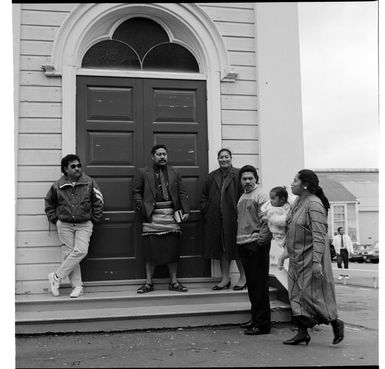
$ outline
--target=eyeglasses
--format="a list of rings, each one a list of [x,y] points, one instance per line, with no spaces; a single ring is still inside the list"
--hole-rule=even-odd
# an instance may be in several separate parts
[[[72,169],[79,168],[80,169],[82,165],[80,163],[78,164],[71,164],[70,167]]]

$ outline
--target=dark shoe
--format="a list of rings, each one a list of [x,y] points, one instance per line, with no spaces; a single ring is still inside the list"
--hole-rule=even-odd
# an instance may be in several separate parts
[[[137,293],[145,293],[150,292],[154,290],[152,282],[151,284],[145,283],[145,284],[141,286],[141,287],[137,289]]]
[[[306,332],[300,331],[299,329],[299,331],[297,334],[297,335],[290,339],[283,342],[283,344],[290,345],[297,345],[303,342],[305,342],[307,346],[308,344],[309,343],[311,338],[309,334]]]
[[[249,321],[242,323],[240,325],[241,328],[246,329],[251,328],[254,324],[253,320],[249,320]]]
[[[333,330],[334,335],[333,344],[337,344],[343,340],[344,336],[344,322],[341,320],[337,319],[331,322],[331,323]]]
[[[247,283],[246,283],[242,286],[235,285],[233,288],[233,290],[242,290],[247,288]]]
[[[188,291],[187,287],[184,286],[178,282],[174,282],[176,283],[170,283],[168,289],[173,291],[182,292],[186,292]]]
[[[227,284],[221,287],[221,286],[216,285],[212,287],[212,290],[222,290],[226,288],[227,289],[229,289],[231,285],[231,281],[230,280]]]
[[[258,335],[269,334],[270,332],[270,328],[264,328],[253,326],[252,326],[243,332],[245,333],[243,334],[248,335]]]

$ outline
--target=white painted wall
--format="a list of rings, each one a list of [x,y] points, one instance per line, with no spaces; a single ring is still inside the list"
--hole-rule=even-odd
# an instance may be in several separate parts
[[[216,164],[215,158],[220,144],[233,150],[234,166],[249,164],[256,166],[260,171],[263,187],[268,188],[278,184],[289,184],[296,171],[303,166],[303,153],[297,8],[296,4],[260,4],[230,3],[198,3],[216,26],[224,42],[231,66],[231,70],[239,74],[234,82],[221,82],[219,92],[219,82],[216,97],[220,92],[220,105],[211,108],[219,111],[213,115],[221,119],[221,130],[211,136],[222,138],[210,143],[210,158],[215,156],[210,162]],[[63,150],[74,143],[74,134],[65,123],[72,113],[63,108],[63,101],[66,93],[70,93],[66,100],[74,99],[73,88],[67,86],[71,81],[65,77],[69,67],[63,70],[63,78],[46,76],[40,66],[51,63],[54,42],[64,22],[78,4],[22,4],[20,12],[20,32],[14,34],[14,42],[18,50],[20,65],[15,72],[19,77],[20,93],[16,98],[17,148],[17,195],[16,256],[16,293],[42,292],[47,286],[46,275],[58,265],[60,260],[60,244],[54,227],[50,228],[44,212],[44,197],[51,183],[61,176],[59,165]],[[211,164],[210,171],[217,166]]]
[[[298,21],[298,11],[296,3],[256,3],[255,9],[257,64],[258,104],[260,158],[261,185],[267,191],[271,188],[278,185],[286,185],[289,189],[293,178],[298,171],[304,167],[304,153],[302,115],[300,61]]]
[[[359,211],[359,222],[360,240],[359,240],[361,244],[371,244],[379,239],[379,213],[376,211]]]

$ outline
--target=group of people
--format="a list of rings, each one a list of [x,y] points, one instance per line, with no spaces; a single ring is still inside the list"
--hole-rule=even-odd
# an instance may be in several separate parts
[[[327,234],[327,213],[330,205],[321,188],[315,172],[305,169],[298,172],[291,186],[293,194],[297,196],[293,205],[289,205],[287,189],[280,186],[272,188],[268,196],[258,185],[259,177],[255,167],[247,164],[240,169],[232,167],[232,152],[228,149],[221,149],[218,153],[219,168],[210,173],[203,186],[200,203],[200,208],[204,225],[204,257],[219,260],[221,268],[221,279],[212,289],[216,291],[231,288],[230,263],[235,260],[239,270],[239,280],[233,285],[233,290],[247,289],[251,305],[251,319],[241,325],[246,335],[260,335],[270,333],[271,327],[269,284],[270,247],[273,241],[282,249],[279,264],[289,257],[288,287],[293,318],[298,326],[298,334],[283,343],[293,345],[310,341],[308,329],[316,324],[331,324],[334,334],[333,344],[339,343],[344,337],[344,323],[338,319],[334,285]],[[188,197],[179,172],[168,164],[168,151],[166,146],[159,144],[151,149],[152,165],[140,169],[134,180],[133,195],[136,211],[142,222],[143,255],[145,260],[146,280],[136,293],[147,293],[154,290],[152,279],[156,265],[167,264],[170,276],[169,290],[185,293],[188,289],[177,280],[177,269],[180,251],[181,223],[187,221],[189,214]],[[86,256],[93,225],[101,219],[103,208],[103,197],[95,181],[82,172],[79,156],[71,154],[63,158],[61,164],[63,176],[52,185],[46,197],[46,213],[50,222],[57,225],[59,238],[63,244],[63,261],[59,268],[48,275],[52,294],[58,297],[61,280],[68,276],[73,288],[70,297],[79,297],[83,292],[79,263]]]

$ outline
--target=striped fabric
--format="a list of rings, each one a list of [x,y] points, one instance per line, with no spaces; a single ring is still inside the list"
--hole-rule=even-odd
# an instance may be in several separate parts
[[[327,246],[328,242],[327,233],[327,221],[325,209],[322,204],[319,198],[314,195],[310,195],[301,201],[297,200],[288,216],[288,228],[286,246],[289,254],[288,289],[293,316],[302,316],[313,319],[319,323],[327,323],[337,318],[337,311],[334,282],[331,263],[330,250]],[[321,263],[324,278],[321,280],[313,278],[312,273],[313,260]]]
[[[96,197],[104,204],[104,199],[102,194],[101,191],[94,187],[93,186],[93,190],[94,192]]]
[[[154,210],[152,216],[151,223],[143,222],[142,234],[143,236],[150,235],[161,235],[166,234],[172,232],[176,233],[180,233],[181,231],[179,224],[176,223],[174,219],[174,210],[173,206],[172,201],[166,201],[164,202],[156,202]]]

